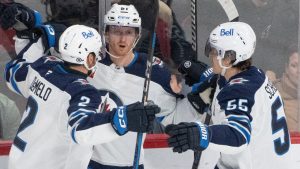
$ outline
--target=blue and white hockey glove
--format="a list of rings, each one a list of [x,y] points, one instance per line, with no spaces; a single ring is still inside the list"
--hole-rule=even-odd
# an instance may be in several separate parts
[[[6,7],[1,15],[0,22],[1,27],[5,30],[12,27],[17,31],[21,31],[31,29],[42,23],[42,18],[39,12],[32,10],[22,4],[18,3],[11,3],[7,5],[6,6]]]
[[[191,86],[194,84],[199,82],[202,75],[205,75],[205,73],[208,69],[209,68],[205,63],[197,61],[185,60],[179,66],[178,71],[182,74],[183,74],[185,79],[185,83],[189,86]]]
[[[0,17],[0,24],[3,29],[7,29],[11,27],[16,30],[16,34],[18,38],[31,40],[35,41],[42,37],[44,47],[45,51],[52,47],[58,48],[58,40],[63,31],[66,29],[66,26],[61,24],[56,24],[46,25],[42,23],[42,18],[41,14],[37,11],[31,9],[20,3],[14,3],[3,4],[0,6],[3,12]]]
[[[141,102],[137,102],[126,106],[122,106],[116,109],[116,110],[113,116],[111,123],[117,134],[122,135],[126,134],[128,131],[145,133],[150,131],[153,130],[153,123],[155,118],[155,114],[159,113],[160,109],[157,105],[153,104],[146,105],[144,106]]]
[[[201,151],[205,150],[208,146],[211,138],[210,137],[210,131],[208,127],[200,122],[194,123],[196,122],[186,123],[188,122],[184,122],[182,123],[177,124],[179,125],[171,124],[167,126],[166,127],[165,131],[169,136],[170,134],[170,138],[168,139],[168,143],[169,147],[173,147],[173,152],[176,152],[181,153],[186,151],[190,149],[190,150],[197,151]]]
[[[214,95],[218,77],[218,75],[211,73],[210,75],[204,78],[202,78],[200,82],[193,85],[192,87],[192,91],[189,93],[188,93],[187,97],[192,106],[196,109],[198,113],[203,114],[209,106],[211,103]]]

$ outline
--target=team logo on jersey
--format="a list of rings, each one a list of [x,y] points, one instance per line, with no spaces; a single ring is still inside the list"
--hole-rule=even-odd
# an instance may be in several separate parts
[[[154,66],[155,65],[163,66],[163,61],[160,59],[156,57],[153,57],[153,61],[152,65]]]
[[[52,70],[48,70],[46,74],[44,75],[46,76],[52,74],[54,72]]]
[[[244,84],[242,83],[249,81],[243,78],[237,78],[232,80],[229,82],[229,85],[238,84]]]
[[[54,56],[47,56],[44,62],[45,63],[49,61],[58,61],[62,62],[62,60]]]
[[[123,103],[120,98],[117,94],[111,91],[105,90],[99,90],[100,95],[101,99],[101,103],[99,107],[99,112],[107,112],[113,110],[115,108],[119,107],[123,105]]]
[[[79,79],[75,81],[74,82],[74,83],[79,82],[77,83],[81,83],[81,85],[86,85],[90,83],[85,79]]]

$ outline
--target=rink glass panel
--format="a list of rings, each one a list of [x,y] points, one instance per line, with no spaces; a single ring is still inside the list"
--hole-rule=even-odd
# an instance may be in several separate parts
[[[233,0],[240,14],[240,21],[249,23],[253,28],[257,36],[257,47],[253,59],[255,65],[265,71],[269,70],[273,71],[277,78],[281,78],[285,71],[285,67],[289,56],[288,50],[290,46],[294,45],[299,48],[299,0]],[[205,43],[211,30],[219,24],[227,21],[227,17],[221,7],[216,0],[198,0],[197,13],[197,33],[197,45],[198,51],[197,58],[209,64],[209,60],[204,56],[203,52]],[[87,1],[82,1],[83,3],[76,6],[76,11],[69,24],[80,23],[95,27],[102,33],[103,27],[103,17],[105,13],[110,7],[112,0],[104,0],[96,1],[91,0]],[[10,60],[10,56],[14,55],[12,43],[8,40],[10,32],[8,33],[1,30],[0,51],[0,64],[2,76],[0,79],[0,92],[4,94],[16,102],[20,112],[24,111],[26,103],[24,98],[11,92],[6,86],[3,76],[4,65]],[[175,14],[179,24],[184,31],[186,40],[191,43],[192,42],[191,25],[191,0],[172,0],[171,7]],[[22,3],[41,12],[45,21],[47,21],[47,13],[52,15],[50,4],[46,7],[41,1],[27,0],[17,1]],[[300,121],[299,108],[297,108],[297,120]],[[72,4],[71,0],[66,0],[66,3]],[[300,131],[300,127],[298,122],[298,131]],[[171,37],[171,32],[167,33]],[[82,20],[87,16],[88,19]],[[48,12],[45,11],[48,7]]]

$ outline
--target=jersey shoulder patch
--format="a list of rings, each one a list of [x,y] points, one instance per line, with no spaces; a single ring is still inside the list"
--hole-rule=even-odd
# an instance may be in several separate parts
[[[153,67],[154,65],[163,66],[164,64],[164,62],[159,58],[154,56],[152,62]]]
[[[241,77],[239,78],[237,78],[230,80],[229,85],[240,84],[244,84],[250,80],[245,79]]]
[[[74,83],[79,83],[79,85],[89,85],[89,82],[85,79],[78,79],[73,82]]]
[[[62,62],[64,61],[59,58],[55,56],[46,56],[45,55],[44,60],[45,63],[51,61]]]

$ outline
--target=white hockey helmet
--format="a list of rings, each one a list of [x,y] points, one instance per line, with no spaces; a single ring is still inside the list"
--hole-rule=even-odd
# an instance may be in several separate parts
[[[62,59],[67,62],[75,64],[83,65],[89,70],[95,69],[94,67],[90,68],[87,66],[87,62],[86,61],[89,54],[93,52],[96,56],[97,59],[100,59],[100,53],[102,45],[101,37],[99,33],[93,28],[87,26],[81,25],[74,25],[69,27],[62,33],[62,34],[59,40],[59,51],[61,54]]]
[[[219,59],[223,59],[225,57],[225,53],[231,51],[235,52],[236,58],[235,62],[232,64],[235,65],[250,58],[254,52],[255,51],[256,43],[256,36],[252,28],[248,24],[241,22],[229,22],[221,24],[214,29],[211,33],[206,46],[205,52],[207,56],[211,48],[215,48],[217,50]]]
[[[111,8],[104,17],[104,31],[106,30],[106,26],[110,25],[119,26],[124,26],[138,28],[139,30],[139,35],[141,32],[141,19],[139,16],[139,14],[135,7],[132,5],[125,5],[113,4],[113,5]]]

